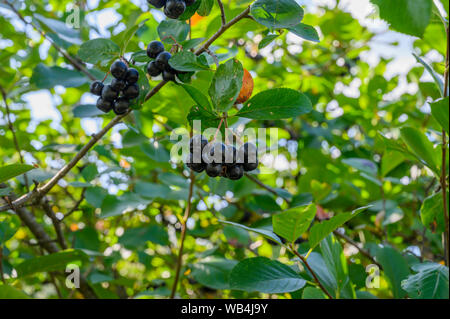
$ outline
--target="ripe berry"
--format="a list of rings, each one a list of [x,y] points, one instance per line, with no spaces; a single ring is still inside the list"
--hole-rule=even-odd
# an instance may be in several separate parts
[[[127,86],[123,91],[123,95],[128,99],[133,99],[138,97],[139,95],[139,86],[135,83]]]
[[[207,145],[203,151],[203,161],[208,164],[213,163],[220,164],[225,162],[225,152],[226,148],[225,144],[218,142],[214,143],[211,143],[207,144]]]
[[[259,162],[258,164],[258,160],[255,161],[257,162],[251,163],[245,163],[243,164],[244,170],[248,172],[248,171],[252,171],[256,169],[257,169]]]
[[[169,18],[173,19],[177,19],[185,12],[186,6],[185,2],[181,0],[167,0],[164,11],[165,15]]]
[[[155,62],[158,67],[160,70],[164,70],[168,64],[168,62],[172,56],[169,52],[165,51],[163,52],[162,52],[156,57]]]
[[[250,171],[255,170],[258,166],[258,150],[255,144],[251,143],[245,143],[239,150],[238,161],[239,163],[243,163],[243,168],[244,166],[245,171]]]
[[[197,161],[194,162],[194,155],[191,153],[188,158],[187,166],[194,171],[198,173],[202,172],[206,167],[206,164],[202,162],[198,163],[196,163]]]
[[[196,1],[197,0],[184,0],[184,1],[187,7],[188,6],[189,6],[193,5]]]
[[[235,147],[231,145],[226,145],[225,152],[225,164],[227,167],[231,167],[236,165],[237,155],[237,151]]]
[[[103,100],[112,102],[113,101],[118,97],[118,92],[111,87],[111,85],[107,85],[103,88],[101,96]]]
[[[117,60],[111,65],[110,72],[116,79],[123,79],[125,76],[127,72],[128,68],[125,63],[119,60]]]
[[[218,177],[221,173],[223,168],[222,164],[217,164],[211,163],[206,165],[206,174],[211,177]]]
[[[190,140],[190,151],[191,153],[195,153],[197,152],[201,153],[205,147],[208,143],[208,140],[202,135],[194,135]]]
[[[100,96],[102,92],[104,85],[101,81],[95,81],[91,83],[90,88],[90,92],[95,95]]]
[[[119,92],[125,88],[126,86],[126,82],[123,80],[119,80],[115,78],[111,81],[110,87],[117,92]]]
[[[155,61],[151,61],[147,66],[147,72],[150,76],[155,77],[160,75],[162,71],[161,70],[157,65]]]
[[[137,82],[139,78],[139,73],[136,69],[132,68],[129,68],[125,76],[125,79],[128,84],[132,84]]]
[[[153,41],[149,43],[147,47],[147,54],[149,58],[155,59],[158,55],[164,51],[164,46],[162,42],[158,41]]]
[[[96,104],[97,108],[102,111],[106,113],[110,111],[111,110],[113,106],[112,102],[104,100],[100,97],[99,97]]]
[[[167,0],[147,0],[147,2],[151,5],[152,5],[157,8],[161,8],[165,5]]]
[[[243,166],[239,164],[227,169],[227,171],[226,175],[229,179],[233,180],[237,180],[243,177],[244,173],[244,171]]]
[[[175,76],[176,75],[172,73],[165,70],[162,72],[163,80],[168,82],[170,81],[174,81],[174,82],[176,81]]]
[[[129,107],[129,100],[123,97],[121,97],[114,103],[113,108],[115,114],[117,115],[121,115],[126,113]]]

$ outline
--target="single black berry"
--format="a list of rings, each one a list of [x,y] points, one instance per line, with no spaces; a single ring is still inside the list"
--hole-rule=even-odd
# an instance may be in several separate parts
[[[258,160],[255,161],[257,162],[251,163],[245,163],[243,164],[244,170],[248,172],[248,171],[252,171],[256,169],[257,169],[259,162],[258,164]]]
[[[151,5],[152,5],[157,8],[161,8],[165,5],[167,0],[147,0],[147,2]]]
[[[187,166],[194,171],[198,173],[202,172],[206,167],[206,164],[201,161],[201,158],[199,162],[199,160],[193,160],[198,158],[194,157],[194,154],[190,153],[188,159]]]
[[[173,19],[177,19],[184,13],[186,9],[186,5],[184,1],[180,0],[167,0],[164,10],[165,15],[169,18]]]
[[[117,115],[121,115],[126,113],[129,107],[129,100],[123,97],[121,97],[114,103],[113,108],[115,114]]]
[[[229,179],[234,180],[238,180],[243,177],[244,173],[244,170],[242,165],[238,164],[239,165],[236,165],[227,169],[226,175]]]
[[[164,47],[163,43],[159,41],[153,41],[149,43],[147,47],[147,54],[150,58],[154,59],[161,53],[165,50]]]
[[[127,86],[123,91],[123,95],[128,99],[133,99],[138,97],[139,95],[139,86],[135,83]]]
[[[255,144],[251,143],[246,143],[239,149],[238,162],[238,163],[242,163],[245,171],[250,171],[255,170],[258,166],[259,162],[258,161],[258,150]]]
[[[208,143],[208,140],[202,135],[194,135],[190,140],[190,152],[192,153],[199,152],[200,154]]]
[[[220,164],[225,162],[225,152],[226,148],[225,144],[224,144],[220,142],[215,142],[217,143],[208,143],[205,147],[203,151],[203,161],[208,164],[213,163]]]
[[[176,81],[175,74],[167,71],[165,70],[162,72],[163,80],[168,82],[171,81]]]
[[[221,173],[223,168],[222,164],[217,164],[211,163],[206,165],[206,174],[211,177],[218,177]]]
[[[119,80],[115,78],[111,81],[110,87],[117,92],[119,92],[125,88],[126,86],[126,82],[123,80]]]
[[[112,109],[113,105],[113,103],[105,100],[100,97],[99,97],[96,104],[97,108],[102,111],[106,113],[107,113]]]
[[[101,81],[95,81],[91,83],[90,88],[90,92],[95,95],[100,96],[102,92],[104,85]]]
[[[160,75],[162,71],[161,70],[157,65],[155,61],[151,61],[147,66],[147,72],[150,76],[155,77]]]
[[[136,69],[132,68],[129,68],[125,76],[125,79],[128,84],[132,84],[137,82],[139,78],[139,73]]]
[[[111,85],[107,85],[103,88],[101,96],[103,100],[112,102],[113,101],[118,97],[118,92],[111,87]]]
[[[193,5],[196,1],[197,0],[184,0],[184,1],[187,7],[188,6],[189,6]]]
[[[168,62],[172,56],[169,52],[165,51],[163,52],[162,52],[156,57],[155,62],[157,66],[160,70],[163,70],[167,68]]]
[[[236,165],[237,155],[237,151],[235,147],[231,145],[226,145],[225,152],[225,162],[224,162],[227,167],[231,167],[235,165]]]
[[[128,69],[127,65],[123,62],[119,60],[117,60],[111,65],[110,72],[116,79],[122,79],[124,78],[126,74]]]

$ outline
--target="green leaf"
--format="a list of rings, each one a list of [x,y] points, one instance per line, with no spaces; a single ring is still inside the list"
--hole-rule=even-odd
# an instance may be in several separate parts
[[[178,43],[185,41],[189,33],[189,25],[182,21],[170,19],[168,20],[164,20],[159,24],[157,29],[160,39],[165,43],[173,44],[175,43],[173,39]]]
[[[437,174],[439,174],[439,170],[440,164],[438,158],[439,158],[438,149],[434,149],[433,145],[423,133],[417,129],[412,127],[404,127],[400,129],[402,139],[423,164],[427,166]]]
[[[30,299],[30,297],[26,294],[20,290],[11,286],[7,285],[0,285],[0,299]]]
[[[0,218],[0,247],[7,241],[12,238],[19,229],[20,225],[21,227],[21,222],[19,218],[15,215],[10,215],[12,216],[7,216],[4,218]]]
[[[81,72],[76,71],[55,66],[51,67],[48,67],[42,63],[39,63],[33,71],[33,74],[30,80],[32,84],[36,85],[37,88],[44,89],[48,89],[53,88],[58,85],[68,88],[78,87],[84,84],[89,82],[89,79],[85,77]]]
[[[290,118],[294,118],[300,115],[308,113],[312,111],[312,105],[310,101],[306,96],[299,92],[291,89],[283,88],[279,88],[277,89],[271,89],[259,93],[250,99],[236,115],[236,116],[259,120],[270,120]]]
[[[393,292],[394,298],[403,298],[406,293],[401,287],[402,280],[406,279],[410,273],[408,265],[405,259],[398,251],[388,245],[383,247],[378,247],[376,254],[376,259],[381,265],[385,274],[387,277]]]
[[[268,239],[273,241],[281,245],[283,245],[280,239],[276,234],[271,231],[264,229],[256,228],[252,228],[236,223],[227,221],[219,220],[221,223],[238,227],[244,229],[248,231],[254,232],[263,236]]]
[[[267,46],[268,45],[275,39],[280,36],[277,34],[269,34],[271,35],[267,35],[266,37],[262,39],[258,45],[258,48],[261,49]]]
[[[157,225],[150,225],[145,227],[131,228],[127,229],[124,233],[119,239],[119,243],[126,247],[126,248],[135,249],[139,247],[146,247],[146,242],[149,241],[161,245],[169,245],[169,238],[167,232],[161,226]]]
[[[431,112],[433,116],[438,122],[445,131],[449,134],[449,97],[445,97],[447,98],[442,99],[430,104],[431,108]]]
[[[347,158],[342,160],[343,163],[363,172],[364,172],[373,176],[377,176],[378,170],[378,168],[376,164],[369,160],[361,158]]]
[[[230,276],[230,289],[243,290],[248,292],[252,292],[256,291],[264,293],[279,293],[292,292],[301,289],[307,283],[296,272],[289,267],[275,260],[271,260],[265,257],[256,257],[243,260],[232,269]]]
[[[220,112],[225,112],[233,106],[240,92],[242,85],[244,73],[242,65],[238,60],[230,59],[225,63],[220,65],[214,76],[209,90],[209,94],[216,110]]]
[[[430,74],[434,80],[435,83],[440,92],[441,96],[444,96],[444,83],[440,75],[436,73],[436,71],[424,60],[419,56],[417,54],[413,53],[413,55],[419,63],[423,65],[424,67]]]
[[[153,160],[157,162],[167,163],[170,159],[170,155],[166,149],[164,148],[162,144],[155,142],[145,142],[147,143],[142,143],[140,146],[141,150],[149,157]]]
[[[186,9],[184,13],[178,18],[178,20],[185,21],[189,20],[196,12],[199,8],[202,3],[202,1],[200,0],[195,2],[190,6],[186,7]]]
[[[272,220],[274,232],[288,241],[293,243],[305,232],[306,232],[314,217],[316,213],[316,206],[314,204],[304,207],[299,207],[293,208],[276,215],[272,216]]]
[[[418,273],[410,276],[401,282],[402,288],[407,292],[409,297],[416,299],[449,299],[449,269],[441,264],[435,263],[425,263],[421,264],[413,265],[412,269]]]
[[[180,51],[173,56],[169,61],[170,66],[179,71],[188,72],[207,70],[209,69],[208,65],[201,63],[196,55],[190,51]]]
[[[231,272],[238,262],[234,260],[231,260],[223,258],[209,257],[205,259],[195,263],[192,266],[192,272],[191,274],[194,279],[201,284],[212,289],[230,289],[229,278]]]
[[[326,298],[323,292],[319,288],[307,287],[303,290],[302,297],[302,299],[326,299]]]
[[[75,44],[80,45],[82,42],[80,38],[80,30],[75,29],[68,26],[68,24],[62,21],[53,19],[47,18],[39,14],[33,14],[34,18],[58,35],[58,37],[65,41]]]
[[[88,260],[88,258],[86,254],[79,250],[67,250],[43,256],[36,257],[26,260],[17,266],[16,269],[18,273],[18,276],[26,276],[40,272],[49,272],[54,271],[65,272],[67,264],[78,262],[84,262]]]
[[[103,200],[101,208],[101,213],[100,217],[103,218],[117,216],[137,208],[142,205],[147,206],[152,201],[143,198],[135,193],[129,192],[120,197],[109,195]]]
[[[135,35],[138,30],[143,26],[147,20],[144,20],[140,22],[127,30],[124,35],[121,44],[121,55],[123,55],[125,54],[129,43]]]
[[[423,36],[424,32],[430,21],[432,13],[432,7],[433,3],[432,0],[397,0],[393,1],[389,0],[371,0],[371,2],[379,7],[379,13],[381,18],[389,23],[394,30],[407,34],[419,37]]]
[[[200,16],[208,16],[211,12],[214,5],[214,0],[200,0],[200,5],[197,11]],[[197,2],[199,2],[198,0]]]
[[[115,57],[119,57],[120,53],[120,48],[117,44],[110,40],[101,38],[90,40],[82,44],[77,54],[81,60],[88,63],[105,65]]]
[[[87,104],[85,105],[79,105],[73,108],[73,116],[79,118],[89,118],[96,117],[102,115],[106,114],[105,113],[97,108],[96,105],[91,104]]]
[[[191,97],[194,101],[199,106],[203,109],[209,111],[211,111],[211,105],[208,98],[199,90],[196,88],[192,86],[184,84],[182,86],[184,89]]]
[[[421,220],[424,226],[429,226],[435,219],[440,229],[444,229],[445,223],[443,213],[444,212],[443,205],[443,199],[442,190],[426,198],[422,204],[420,211]],[[448,192],[447,197],[448,199]]]
[[[312,26],[305,24],[301,23],[293,27],[287,29],[289,31],[302,38],[309,41],[316,42],[320,42],[319,36],[315,28]]]
[[[382,158],[381,167],[381,177],[385,177],[390,172],[399,165],[404,162],[406,158],[403,152],[399,152],[394,150],[387,150],[384,154]]]
[[[2,183],[17,176],[21,175],[33,169],[34,169],[34,167],[30,165],[22,164],[10,164],[12,165],[8,165],[1,167],[0,168],[0,183]]]
[[[368,208],[370,206],[365,206],[367,207],[362,207],[355,210],[350,213],[341,213],[328,220],[323,221],[319,223],[313,225],[310,231],[309,240],[310,248],[312,249],[331,233],[335,230],[340,227],[351,219],[355,217],[360,213]]]
[[[303,19],[304,11],[294,0],[258,0],[251,5],[251,14],[257,22],[271,29],[289,28],[297,25]]]

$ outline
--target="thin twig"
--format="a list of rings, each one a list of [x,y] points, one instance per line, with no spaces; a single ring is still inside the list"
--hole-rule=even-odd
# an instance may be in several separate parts
[[[351,238],[346,235],[339,232],[339,231],[336,230],[332,233],[338,237],[342,238],[344,240],[356,248],[357,248],[360,253],[367,258],[373,263],[377,265],[381,270],[382,268],[382,267],[369,252],[361,247],[360,246],[360,245]]]
[[[79,210],[79,207],[82,202],[83,202],[86,190],[86,188],[83,188],[82,193],[81,192],[80,198],[75,204],[71,210],[67,213],[66,213],[62,219],[63,220],[70,216],[71,215],[76,211]]]
[[[313,277],[315,281],[323,292],[330,298],[328,299],[334,299],[322,284],[319,280],[317,276],[310,266],[305,258],[296,250],[292,244],[290,244],[290,248],[292,253],[294,253],[297,257],[301,258],[300,259],[307,268]]]
[[[267,185],[266,185],[250,174],[246,173],[245,172],[245,176],[250,180],[259,186],[265,189],[271,193],[278,197],[280,197],[280,196],[289,203],[290,201],[289,199],[284,197],[276,192],[274,189]]]
[[[192,205],[191,201],[195,182],[195,175],[191,170],[190,178],[190,182],[189,193],[188,197],[184,216],[181,222],[181,232],[180,245],[178,254],[176,270],[175,277],[171,292],[170,299],[174,298],[176,292],[183,260],[182,259],[183,255],[184,243],[186,236],[186,232],[187,228],[186,224],[188,219],[190,215]]]
[[[47,198],[44,197],[41,203],[41,205],[43,209],[46,214],[51,220],[55,230],[59,245],[64,250],[68,248],[64,236],[61,226],[61,221],[58,219],[53,211],[51,206]]]
[[[221,0],[217,0],[219,8],[220,8],[221,14],[221,19],[223,27],[225,24],[226,26],[226,17],[224,8],[223,4]]]

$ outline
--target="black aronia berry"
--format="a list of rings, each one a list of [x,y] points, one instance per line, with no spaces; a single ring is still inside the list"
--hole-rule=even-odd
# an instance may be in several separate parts
[[[185,12],[186,8],[192,5],[197,1],[202,1],[200,0],[147,0],[148,3],[154,7],[159,9],[164,7],[164,12],[167,17],[173,19],[177,19]]]
[[[163,43],[155,40],[149,43],[147,47],[147,56],[153,60],[148,63],[147,68],[147,73],[152,77],[156,77],[162,75],[163,81],[176,81],[176,75],[183,72],[177,71],[169,65],[169,61],[172,57],[171,53],[165,50]]]
[[[129,68],[125,62],[120,60],[117,60],[111,65],[109,73],[113,76],[111,83],[106,85],[101,81],[95,81],[90,84],[90,92],[95,95],[99,96],[96,103],[96,107],[103,112],[107,113],[113,110],[116,115],[122,115],[128,112],[132,100],[138,97],[140,93],[139,85],[137,83],[139,79],[139,72],[133,68]]]
[[[258,153],[256,145],[252,143],[246,143],[237,150],[235,146],[226,144],[219,142],[210,142],[202,135],[195,135],[190,140],[190,153],[187,162],[188,167],[195,172],[200,173],[204,171],[210,177],[224,177],[233,180],[238,180],[242,178],[245,172],[249,172],[255,170],[258,166]]]

